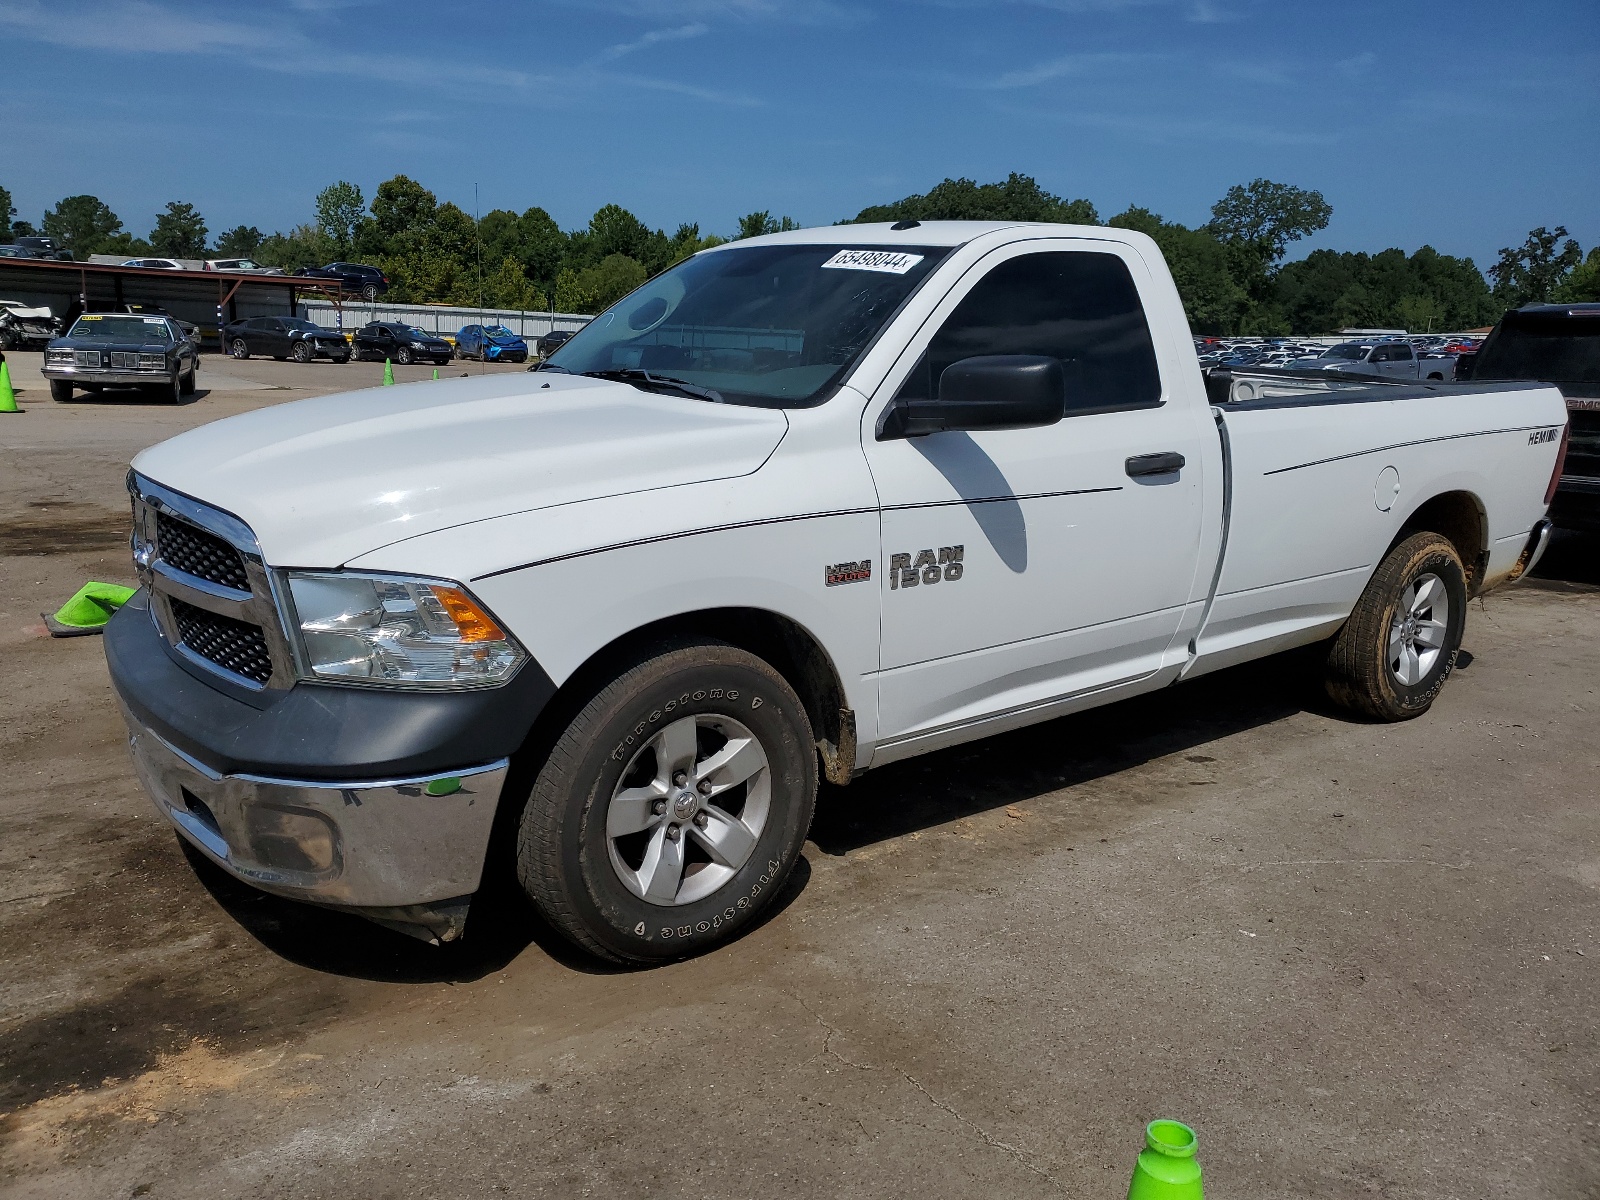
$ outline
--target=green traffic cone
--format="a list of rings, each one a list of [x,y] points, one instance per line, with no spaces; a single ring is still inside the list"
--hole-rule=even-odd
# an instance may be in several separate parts
[[[386,357],[383,381],[383,385],[387,386],[395,383],[391,361]]]
[[[1196,1159],[1197,1137],[1191,1128],[1179,1121],[1162,1119],[1150,1122],[1146,1130],[1146,1149],[1138,1155],[1128,1194],[1128,1200],[1202,1200],[1202,1171]]]
[[[55,614],[41,614],[52,637],[78,636],[101,633],[111,615],[134,595],[136,589],[119,585],[90,581],[78,590]]]
[[[0,414],[18,413],[22,411],[18,407],[7,361],[0,361]]]
[[[439,380],[440,377],[438,368],[434,368],[432,375],[432,379],[435,381]]]

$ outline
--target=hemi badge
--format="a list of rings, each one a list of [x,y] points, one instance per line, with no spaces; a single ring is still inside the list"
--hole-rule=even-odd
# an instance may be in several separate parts
[[[825,566],[825,586],[830,587],[853,583],[870,581],[872,576],[872,561],[868,559],[854,562],[844,562]]]

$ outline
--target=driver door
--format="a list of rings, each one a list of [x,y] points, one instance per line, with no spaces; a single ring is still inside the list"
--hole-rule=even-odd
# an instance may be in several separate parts
[[[1160,670],[1194,589],[1200,540],[1202,454],[1215,433],[1203,405],[1169,404],[1169,384],[1179,364],[1174,347],[1152,339],[1142,295],[1153,285],[1142,261],[1128,246],[1087,240],[1045,239],[1004,246],[968,272],[906,351],[867,411],[862,440],[881,498],[880,748],[893,758],[895,744],[924,748],[962,739],[958,730],[1086,693],[1135,684]],[[1050,355],[1062,361],[1067,381],[1067,416],[1051,426],[879,440],[876,420],[895,398],[936,399],[942,369],[966,357],[994,354]],[[1171,469],[1150,471],[1160,454]]]

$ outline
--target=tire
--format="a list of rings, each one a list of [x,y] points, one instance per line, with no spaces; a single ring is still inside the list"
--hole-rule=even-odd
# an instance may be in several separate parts
[[[175,372],[169,381],[162,385],[154,385],[151,389],[152,396],[159,401],[172,404],[180,404],[184,395],[181,372]]]
[[[191,396],[195,394],[197,387],[197,379],[198,367],[197,365],[180,378],[180,395],[185,396]]]
[[[1335,702],[1359,714],[1389,723],[1418,717],[1428,710],[1452,671],[1463,636],[1467,602],[1466,573],[1456,548],[1440,535],[1426,532],[1412,535],[1389,552],[1372,577],[1347,622],[1332,642],[1327,661],[1326,691]]]
[[[395,352],[395,362],[401,365],[409,365],[412,361],[412,353],[409,347],[402,346]]]
[[[230,345],[230,354],[232,358],[242,361],[251,358],[251,353],[245,340],[241,338],[235,338]]]
[[[58,402],[68,402],[73,398],[74,386],[70,380],[50,380],[50,390],[52,400]]]
[[[802,703],[780,674],[756,656],[722,642],[679,642],[650,650],[597,692],[561,734],[539,772],[518,823],[516,873],[525,892],[549,924],[585,950],[612,963],[645,964],[700,954],[735,937],[770,904],[798,860],[816,802],[817,776],[811,729]],[[703,797],[692,776],[701,771],[711,795]],[[688,769],[676,776],[671,762]]]
[[[363,357],[361,349],[352,343],[350,355],[350,360],[358,362],[363,361]]]
[[[375,286],[370,284],[365,286],[361,290],[361,295],[364,300],[370,303],[375,301],[378,295],[378,292]]]
[[[295,362],[303,364],[311,362],[314,357],[314,348],[309,344],[302,341],[296,343],[291,349],[291,356]]]
[[[331,360],[334,364],[343,365],[351,361],[352,354],[333,356]]]

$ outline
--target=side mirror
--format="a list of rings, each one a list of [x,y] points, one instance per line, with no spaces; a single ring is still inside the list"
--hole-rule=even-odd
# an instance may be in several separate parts
[[[1031,355],[990,355],[959,360],[944,370],[938,383],[938,400],[900,400],[889,407],[881,418],[876,433],[877,440],[891,440],[947,431],[982,431],[1047,426],[1062,420],[1065,410],[1065,375],[1060,361],[1052,357]]]

